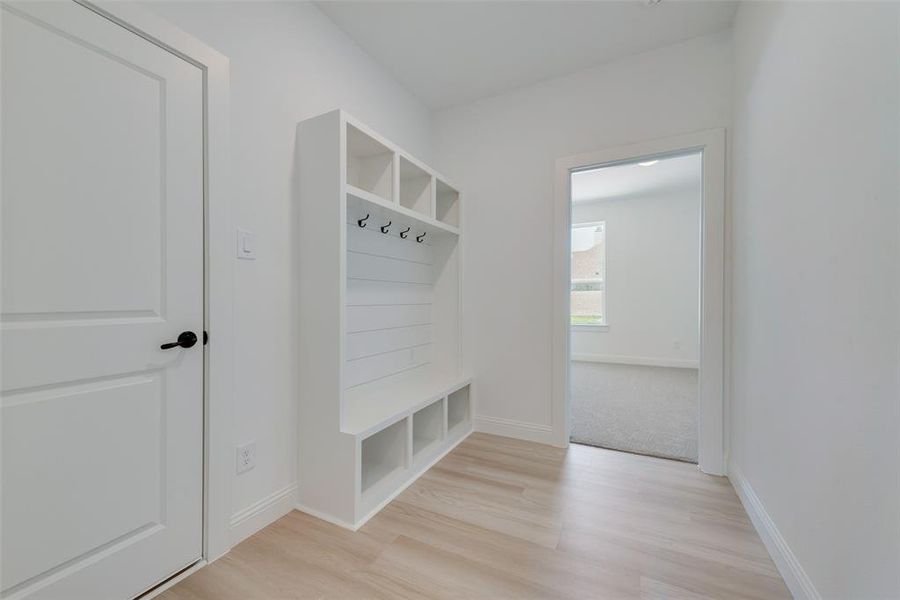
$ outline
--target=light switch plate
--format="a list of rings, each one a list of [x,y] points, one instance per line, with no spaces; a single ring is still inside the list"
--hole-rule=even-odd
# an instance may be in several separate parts
[[[256,238],[253,232],[238,228],[236,238],[237,242],[237,258],[247,260],[256,260]]]
[[[255,466],[256,453],[255,442],[248,442],[248,443],[238,446],[236,450],[236,473],[240,474],[254,468]]]

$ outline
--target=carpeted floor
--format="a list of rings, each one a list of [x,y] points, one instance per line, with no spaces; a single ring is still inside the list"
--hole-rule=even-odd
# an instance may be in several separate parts
[[[571,363],[571,401],[572,441],[608,448],[693,462],[697,461],[698,427],[698,370],[690,369],[580,362]]]

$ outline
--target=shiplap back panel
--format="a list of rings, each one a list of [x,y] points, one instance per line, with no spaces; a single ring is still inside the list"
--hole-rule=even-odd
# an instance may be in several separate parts
[[[367,383],[427,364],[432,360],[433,249],[429,244],[416,242],[412,236],[402,240],[396,231],[384,235],[379,228],[383,224],[370,222],[364,229],[353,222],[347,225],[346,363],[344,385],[349,388]]]

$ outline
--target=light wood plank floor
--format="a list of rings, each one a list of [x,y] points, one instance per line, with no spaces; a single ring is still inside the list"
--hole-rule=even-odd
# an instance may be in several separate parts
[[[694,465],[575,445],[566,450],[475,433],[355,534],[295,511],[238,545],[228,554],[159,596],[160,600],[254,600],[388,598],[613,598],[753,598],[758,599],[791,598],[727,479],[702,475]]]

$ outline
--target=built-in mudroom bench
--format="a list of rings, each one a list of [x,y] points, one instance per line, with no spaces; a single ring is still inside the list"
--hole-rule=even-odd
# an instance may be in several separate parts
[[[448,180],[339,109],[301,122],[297,130],[298,181],[296,214],[299,315],[299,509],[342,526],[357,529],[472,431],[472,380],[462,367],[460,335],[461,194]]]

